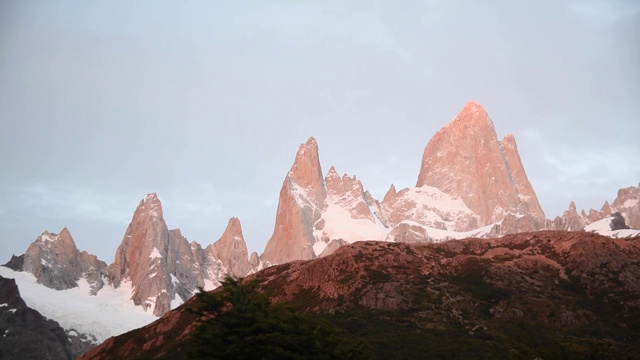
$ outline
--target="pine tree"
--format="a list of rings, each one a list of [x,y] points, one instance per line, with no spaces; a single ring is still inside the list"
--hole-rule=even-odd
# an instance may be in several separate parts
[[[202,290],[196,295],[198,304],[196,312],[202,319],[192,338],[192,348],[187,357],[191,359],[340,359],[371,359],[372,355],[367,344],[353,339],[346,333],[314,314],[300,312],[284,305],[272,304],[268,295],[259,291],[259,282],[255,280],[242,283],[235,279],[228,277],[222,283],[222,290],[213,294]]]

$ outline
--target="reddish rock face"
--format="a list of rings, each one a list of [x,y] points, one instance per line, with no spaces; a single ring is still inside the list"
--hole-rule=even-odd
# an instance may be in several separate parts
[[[433,244],[392,243],[366,241],[337,248],[331,255],[308,261],[298,261],[271,267],[249,276],[246,280],[260,279],[263,288],[273,295],[272,301],[294,304],[299,308],[326,313],[358,309],[358,315],[363,309],[393,311],[409,309],[407,322],[414,331],[415,317],[427,313],[423,320],[441,319],[438,323],[444,330],[454,317],[456,326],[462,326],[471,333],[479,324],[486,324],[489,330],[502,328],[505,319],[512,323],[523,324],[533,321],[561,330],[568,326],[564,318],[555,315],[560,312],[569,315],[580,327],[591,328],[595,318],[606,315],[608,328],[611,314],[598,313],[581,305],[605,298],[615,305],[615,314],[625,325],[635,323],[640,310],[640,268],[637,261],[640,255],[640,238],[614,239],[586,232],[543,231],[510,235],[497,239],[469,239]],[[84,355],[80,359],[136,358],[142,356],[162,358],[170,349],[180,347],[194,329],[195,315],[187,310],[170,311],[155,322],[133,332],[109,339]],[[500,289],[508,296],[489,300],[470,285],[470,279],[490,289]],[[487,305],[487,310],[480,310],[479,304]],[[185,307],[196,305],[192,300]],[[490,316],[478,313],[489,311]]]
[[[498,141],[492,121],[482,106],[474,102],[468,102],[455,119],[438,131],[426,146],[423,156],[421,168],[416,187],[421,187],[425,185],[433,186],[454,197],[460,198],[480,219],[480,226],[498,222],[511,213],[516,214],[528,211],[537,218],[545,218],[533,189],[527,179],[519,157],[513,136],[505,136],[505,144]]]
[[[379,203],[364,189],[362,183],[354,176],[339,176],[332,166],[325,179],[322,178],[317,143],[312,137],[306,143],[300,146],[293,165],[284,181],[280,194],[274,232],[267,244],[261,258],[266,266],[284,263],[289,261],[311,259],[330,252],[336,245],[371,238],[371,234],[375,234],[374,238],[385,238],[378,234],[386,232],[385,218]]]
[[[562,230],[575,231],[582,230],[586,224],[585,220],[577,211],[576,204],[573,202],[571,202],[568,210],[564,212],[562,216],[554,218],[554,230]]]
[[[531,215],[535,220],[540,221],[545,219],[545,214],[538,201],[536,194],[527,177],[518,152],[515,137],[511,134],[507,134],[501,142],[513,183],[520,201],[520,213]]]
[[[80,252],[77,248],[70,232],[65,227],[59,234],[51,233],[46,231],[37,238],[27,249],[24,259],[23,270],[34,275],[39,283],[54,289],[61,290],[77,287],[77,281],[84,277],[91,286],[91,294],[95,295],[104,285],[102,278],[106,271],[106,264],[95,256],[84,251]]]
[[[346,174],[340,177],[332,165],[325,179],[327,194],[331,199],[332,203],[339,205],[344,208],[349,210],[350,214],[353,219],[366,219],[375,222],[375,219],[365,198],[365,192],[362,183],[354,176],[350,177]],[[369,201],[375,201],[369,194]]]
[[[251,271],[251,265],[249,264],[248,253],[245,241],[243,237],[242,228],[238,218],[234,217],[230,219],[226,228],[220,239],[213,244],[207,247],[206,251],[216,258],[220,260],[226,269],[228,274],[234,277],[243,277]]]
[[[293,165],[283,183],[280,194],[276,217],[275,229],[273,234],[267,243],[261,259],[269,264],[278,264],[297,259],[310,259],[314,257],[313,246],[315,239],[313,234],[314,226],[319,219],[325,206],[326,192],[318,154],[318,147],[315,139],[309,138],[305,144],[300,145]]]
[[[319,159],[318,144],[314,138],[310,137],[305,144],[300,146],[293,164],[288,176],[293,184],[299,188],[304,190],[306,196],[314,205],[320,205],[326,197],[326,191]]]
[[[163,213],[160,201],[155,194],[148,194],[146,199],[141,201],[135,212],[121,244],[118,248],[114,261],[109,267],[109,282],[118,288],[123,281],[130,281],[132,288],[132,299],[136,305],[141,305],[145,310],[152,307],[154,314],[159,315],[170,309],[171,300],[161,295],[163,290],[167,290],[167,284],[171,283],[170,274],[165,271],[169,244],[169,231],[163,218]],[[171,287],[171,299],[175,293]]]
[[[587,214],[584,209],[578,214],[576,204],[572,201],[568,210],[564,212],[561,217],[556,217],[553,222],[548,228],[558,230],[580,230],[590,224],[608,217],[617,212],[622,216],[627,226],[633,229],[640,229],[640,183],[638,187],[632,186],[618,190],[618,195],[611,205],[607,200],[600,210],[590,209]]]
[[[620,212],[629,227],[636,229],[640,229],[640,184],[636,187],[632,186],[618,190],[618,195],[613,204],[614,212]]]
[[[247,251],[238,219],[231,219],[223,236],[205,251],[197,242],[188,242],[179,229],[169,230],[162,216],[162,207],[160,201],[155,194],[150,194],[138,206],[121,244],[117,250],[115,260],[108,268],[109,282],[117,288],[125,281],[131,282],[133,303],[146,309],[152,309],[154,315],[161,315],[172,308],[172,303],[177,304],[190,298],[198,286],[205,287],[208,280],[213,287],[228,273],[234,276],[243,276],[250,272]]]

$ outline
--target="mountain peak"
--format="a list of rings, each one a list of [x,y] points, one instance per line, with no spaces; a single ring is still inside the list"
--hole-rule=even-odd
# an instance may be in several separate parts
[[[569,207],[569,211],[577,212],[577,208],[575,202],[573,201],[571,201]]]
[[[148,193],[146,197],[146,200],[149,201],[158,200],[157,193],[153,192],[152,193]]]
[[[211,253],[213,256],[221,261],[227,270],[228,275],[238,277],[246,275],[249,271],[251,267],[249,263],[248,252],[242,231],[241,223],[237,217],[232,217],[228,222],[227,226],[220,239],[208,247],[207,251]]]
[[[106,270],[106,264],[87,252],[78,250],[70,232],[67,228],[63,228],[59,234],[52,233],[45,231],[29,246],[24,256],[23,270],[34,275],[39,283],[50,288],[61,290],[72,288],[78,286],[77,281],[83,276],[91,286],[91,294],[95,295],[100,288],[104,285],[100,273]]]
[[[283,183],[279,198],[274,231],[266,246],[261,258],[270,264],[279,264],[294,259],[308,259],[313,257],[312,245],[315,241],[312,228],[321,215],[319,209],[324,208],[327,195],[327,190],[319,159],[317,142],[311,136],[306,143],[300,145],[293,164]]]
[[[482,112],[486,113],[486,112],[482,105],[479,103],[473,100],[469,100],[464,106],[462,110],[463,112],[468,111],[478,112]]]
[[[453,120],[439,130],[428,143],[424,150],[422,163],[416,187],[433,186],[454,197],[462,199],[467,207],[480,217],[480,227],[502,220],[507,214],[531,213],[537,218],[545,218],[536,196],[527,178],[519,156],[513,135],[504,136],[504,144],[498,140],[493,123],[484,108],[479,104],[470,100]]]
[[[134,219],[147,215],[154,218],[163,219],[163,213],[162,204],[156,193],[148,193],[146,198],[140,201],[138,207],[134,213]]]
[[[397,192],[394,184],[391,184],[390,188],[389,189],[385,195],[383,199],[383,203],[388,201],[389,199],[397,194]]]
[[[468,101],[459,113],[448,125],[456,125],[460,126],[461,123],[468,124],[472,124],[472,126],[476,126],[479,124],[485,124],[489,125],[493,130],[493,124],[489,117],[488,113],[482,106],[482,105],[474,101]]]
[[[234,235],[238,235],[242,236],[242,231],[241,224],[238,218],[236,217],[231,217],[228,222],[226,229],[225,228],[225,233],[230,233]]]
[[[73,242],[73,239],[69,230],[65,227],[60,231],[60,232],[58,236],[60,238],[66,240],[64,241],[69,241],[69,240]]]
[[[323,199],[325,195],[324,190],[324,181],[318,153],[318,145],[316,141],[313,137],[310,137],[306,143],[300,145],[295,159],[288,176],[295,184],[304,189],[310,189],[312,194],[317,196],[317,199]]]

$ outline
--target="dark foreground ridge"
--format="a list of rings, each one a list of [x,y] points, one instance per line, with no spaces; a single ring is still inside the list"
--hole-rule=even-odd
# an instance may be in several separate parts
[[[0,276],[0,359],[8,360],[13,359],[35,359],[50,360],[74,359],[94,345],[87,339],[83,339],[81,335],[76,332],[69,334],[55,321],[47,319],[37,311],[27,306],[21,297],[14,279],[8,279]]]
[[[272,295],[272,302],[288,304],[297,311],[316,314],[343,330],[366,341],[377,359],[425,358],[467,359],[472,358],[622,358],[637,359],[640,344],[640,238],[614,239],[585,232],[544,231],[511,235],[496,239],[470,239],[434,244],[391,243],[368,241],[342,247],[328,257],[306,261],[296,261],[265,269],[244,279],[242,283],[256,279],[262,281],[261,290]],[[81,359],[182,359],[193,347],[192,337],[198,315],[193,313],[195,302],[193,298],[182,306],[167,313],[152,324],[108,340],[84,355]]]

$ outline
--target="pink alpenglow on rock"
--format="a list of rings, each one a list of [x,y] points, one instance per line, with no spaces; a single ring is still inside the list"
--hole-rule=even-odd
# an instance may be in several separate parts
[[[416,186],[421,187],[426,185],[434,187],[456,198],[462,199],[469,209],[479,216],[479,226],[497,223],[508,214],[523,214],[527,212],[538,218],[544,219],[544,214],[523,168],[513,136],[509,134],[501,143],[497,137],[493,123],[486,112],[480,104],[470,101],[454,119],[438,131],[428,143],[423,153],[422,164]]]

